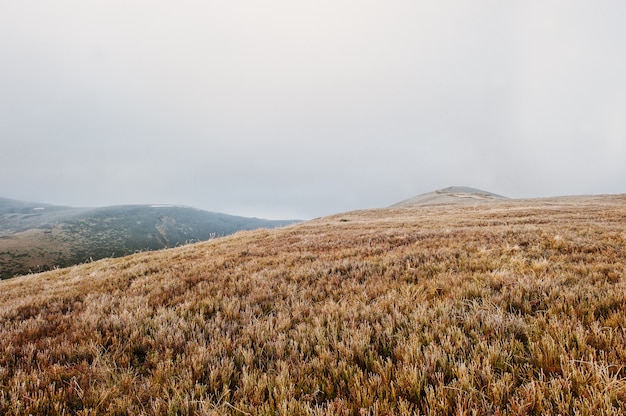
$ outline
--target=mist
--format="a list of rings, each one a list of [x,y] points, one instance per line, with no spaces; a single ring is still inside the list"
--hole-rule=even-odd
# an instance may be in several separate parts
[[[619,1],[500,2],[496,1],[400,1],[389,3],[370,1],[278,1],[255,2],[77,1],[6,1],[0,7],[0,143],[0,196],[72,206],[99,206],[135,203],[172,203],[232,214],[270,218],[310,218],[349,210],[387,206],[417,194],[452,185],[467,185],[515,198],[625,192],[626,157],[626,31],[626,3]]]

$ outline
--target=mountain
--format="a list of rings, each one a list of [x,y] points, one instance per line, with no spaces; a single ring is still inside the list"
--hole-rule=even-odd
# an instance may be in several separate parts
[[[161,249],[206,240],[244,230],[285,226],[297,221],[276,221],[242,217],[204,211],[188,207],[165,205],[134,205],[97,208],[76,208],[26,202],[0,198],[0,278],[8,278],[14,275],[72,265],[108,257],[119,257],[139,251]]]
[[[469,187],[461,186],[454,186],[419,195],[398,203],[391,206],[391,208],[398,208],[429,205],[458,204],[472,204],[502,200],[508,198],[489,192]]]
[[[525,200],[500,200],[485,204],[367,210],[340,214],[277,229],[248,231],[191,245],[111,259],[0,281],[0,415],[123,414],[241,415],[453,415],[470,414],[489,415],[626,414],[626,195]]]

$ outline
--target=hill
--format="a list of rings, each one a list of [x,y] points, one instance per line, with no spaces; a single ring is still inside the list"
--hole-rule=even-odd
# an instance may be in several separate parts
[[[290,224],[295,221],[274,221],[234,216],[204,211],[188,207],[165,205],[134,205],[97,208],[76,208],[26,202],[0,198],[0,279],[31,272],[48,270],[57,267],[63,267],[108,257],[119,257],[139,251],[161,249],[206,240],[218,236],[228,235],[240,230],[275,227]]]
[[[626,414],[626,195],[608,196],[499,201],[490,204],[430,206],[350,212],[279,229],[248,231],[192,245],[100,261],[0,282],[0,414],[43,414],[326,415],[482,414],[487,415]]]
[[[459,204],[472,204],[497,201],[508,198],[489,192],[465,186],[453,186],[431,192],[419,195],[398,203],[391,206],[391,208],[395,208],[430,205]]]

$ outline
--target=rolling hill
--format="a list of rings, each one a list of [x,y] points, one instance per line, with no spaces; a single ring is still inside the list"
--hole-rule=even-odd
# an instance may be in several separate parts
[[[349,212],[282,228],[239,232],[230,236],[176,248],[99,261],[0,282],[0,413],[8,415],[117,414],[250,415],[445,415],[474,414],[489,415],[626,414],[626,195],[522,200],[500,200],[487,204],[434,205]]]
[[[470,205],[479,203],[490,202],[506,199],[506,197],[478,189],[464,186],[452,186],[416,196],[393,205],[389,208],[411,207],[414,206],[437,205],[460,204],[466,204]]]
[[[48,270],[57,267],[63,267],[103,258],[124,256],[138,251],[168,248],[230,234],[240,230],[277,227],[290,224],[297,221],[275,221],[241,217],[209,212],[188,207],[165,205],[134,205],[97,208],[76,208],[26,202],[0,198],[0,279],[31,272]]]

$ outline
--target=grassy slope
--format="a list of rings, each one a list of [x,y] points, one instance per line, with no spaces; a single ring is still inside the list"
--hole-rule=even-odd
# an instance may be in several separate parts
[[[624,414],[626,408],[626,196],[505,202],[471,207],[439,207],[353,212],[282,229],[247,232],[191,246],[92,263],[0,282],[0,413],[5,414],[141,414],[405,414]]]

